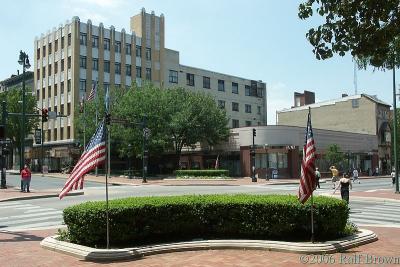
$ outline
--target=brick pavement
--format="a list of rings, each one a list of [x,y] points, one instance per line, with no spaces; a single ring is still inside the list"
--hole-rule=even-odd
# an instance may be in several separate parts
[[[300,254],[277,252],[258,250],[204,250],[202,251],[180,252],[155,255],[136,260],[131,260],[120,262],[107,263],[108,266],[116,266],[120,267],[129,266],[145,267],[143,266],[186,267],[212,267],[216,266],[221,267],[241,266],[245,267],[260,266],[304,266],[312,264],[305,264],[300,262]],[[4,233],[0,232],[0,259],[1,257],[0,266],[17,267],[51,267],[55,266],[59,267],[68,266],[100,266],[105,263],[100,263],[86,262],[73,257],[44,249],[40,247],[39,243],[45,237],[54,234],[56,230],[47,230],[45,231],[35,231],[12,233]],[[377,233],[379,237],[378,241],[340,253],[332,254],[332,258],[336,264],[330,264],[324,266],[343,266],[348,259],[358,254],[364,262],[366,255],[372,255],[380,257],[400,257],[400,229],[396,228],[372,227],[364,227]],[[367,264],[370,266],[397,266],[400,264],[382,265]],[[365,266],[366,264],[349,264],[352,266]],[[340,259],[347,260],[341,262]]]

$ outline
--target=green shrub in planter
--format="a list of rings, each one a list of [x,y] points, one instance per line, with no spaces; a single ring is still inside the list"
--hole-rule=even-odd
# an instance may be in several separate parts
[[[132,246],[148,243],[156,243],[188,240],[201,238],[206,239],[235,239],[240,238],[249,239],[304,240],[309,240],[311,231],[310,218],[310,202],[303,206],[299,203],[296,196],[284,195],[242,195],[196,195],[157,197],[145,197],[129,198],[110,201],[109,209],[110,237],[111,245],[115,247]],[[87,202],[64,209],[64,219],[69,231],[68,236],[71,242],[91,246],[104,247],[106,242],[106,202]],[[349,213],[346,202],[333,198],[319,196],[314,198],[314,207],[315,235],[318,240],[337,238],[344,231]]]
[[[229,175],[229,171],[220,169],[216,170],[209,169],[207,170],[176,170],[175,172],[176,176],[181,178],[186,177],[228,177]]]

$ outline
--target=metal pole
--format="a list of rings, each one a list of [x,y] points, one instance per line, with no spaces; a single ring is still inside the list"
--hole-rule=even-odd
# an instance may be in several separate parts
[[[396,93],[395,74],[395,66],[393,63],[393,116],[394,120],[393,127],[393,132],[394,138],[393,136],[394,145],[393,143],[394,149],[393,147],[394,153],[394,159],[395,175],[395,179],[396,189],[395,193],[399,193],[399,185],[398,168],[397,149],[397,116],[396,97]]]
[[[257,178],[255,176],[255,133],[255,129],[253,129],[252,134],[252,142],[251,157],[251,161],[252,169],[251,167],[252,182],[257,182]]]
[[[5,189],[7,188],[6,181],[5,161],[4,150],[3,148],[4,144],[2,144],[1,147],[1,159],[0,157],[1,163],[1,183],[0,187],[1,189]],[[4,100],[2,103],[2,124],[4,128],[3,130],[4,132],[4,140],[6,140],[6,118],[7,114],[6,107],[6,103]]]
[[[106,177],[106,229],[106,235],[107,249],[109,249],[109,242],[110,244],[109,237],[109,207],[108,188],[108,171],[107,169],[105,175]],[[109,138],[109,125],[106,126],[107,136],[108,140]],[[108,170],[109,167],[108,161],[108,159],[105,164],[106,164]],[[107,151],[109,151],[109,146],[106,147]],[[109,154],[107,152],[107,158]]]
[[[314,206],[313,195],[313,191],[311,194],[311,241],[313,244],[315,240],[314,237],[314,225],[313,210]]]
[[[144,115],[142,124],[143,126],[143,144],[142,148],[143,152],[142,159],[142,167],[143,169],[142,174],[143,178],[142,182],[145,183],[147,183],[146,175],[147,173],[147,161],[146,144],[146,115],[145,117]]]
[[[25,99],[25,57],[24,55],[23,64],[23,71],[22,98],[22,117],[21,134],[21,138],[20,165],[20,171],[23,167],[25,162],[24,158],[25,146],[24,142],[25,142]]]
[[[43,119],[42,117],[41,124],[41,167],[42,171],[41,169],[42,176],[44,176],[43,166],[44,164],[44,148],[43,146],[44,138],[43,134],[44,136],[43,123]],[[43,113],[43,108],[42,111]]]
[[[98,99],[98,94],[97,81],[96,83],[96,90],[95,92],[96,96],[95,94],[96,100],[96,107],[95,122],[95,127],[97,127],[98,121],[98,104],[99,106]],[[98,175],[98,168],[96,165],[95,172],[96,178]],[[108,167],[109,169],[109,166]]]
[[[84,95],[83,104],[82,102],[83,106],[83,121],[84,119],[83,131],[84,137],[83,135],[83,140],[84,152],[86,149],[86,119],[85,104],[86,95]]]

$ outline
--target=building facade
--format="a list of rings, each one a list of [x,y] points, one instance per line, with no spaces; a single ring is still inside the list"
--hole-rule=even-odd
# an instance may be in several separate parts
[[[365,94],[359,94],[350,96],[344,95],[338,99],[305,105],[277,111],[277,125],[305,126],[307,122],[307,116],[309,108],[311,108],[312,118],[312,124],[314,128],[363,134],[374,135],[378,144],[376,154],[377,159],[370,162],[365,161],[366,166],[354,166],[362,168],[375,170],[377,166],[381,173],[390,173],[391,166],[390,162],[391,154],[390,150],[391,144],[391,139],[389,123],[389,118],[390,106],[376,97]],[[346,146],[340,146],[344,153],[350,149]]]
[[[266,124],[266,88],[265,83],[180,65],[179,60],[179,52],[165,48],[165,20],[163,15],[157,16],[142,9],[140,13],[130,18],[130,31],[118,31],[111,25],[108,29],[101,23],[97,26],[92,24],[90,20],[84,23],[77,17],[35,39],[34,74],[34,85],[38,108],[44,108],[65,116],[45,123],[43,127],[45,144],[48,150],[49,157],[67,158],[76,143],[74,120],[76,107],[89,92],[95,82],[100,90],[108,87],[112,89],[129,87],[135,82],[139,87],[146,80],[162,88],[178,86],[192,90],[203,91],[211,94],[219,105],[225,108],[230,119],[230,126],[235,127]]]
[[[11,77],[0,81],[0,93],[5,92],[9,90],[16,89],[22,89],[23,80],[25,80],[25,84],[26,92],[32,92],[33,95],[36,92],[33,90],[34,86],[34,73],[31,71],[26,71],[25,74],[20,74],[19,72],[15,75],[11,75]]]

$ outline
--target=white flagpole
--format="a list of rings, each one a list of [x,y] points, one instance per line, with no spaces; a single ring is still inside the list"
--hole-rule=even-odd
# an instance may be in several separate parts
[[[84,136],[83,137],[83,146],[85,152],[86,150],[86,113],[85,109],[86,110],[85,106],[86,104],[85,105],[86,99],[86,94],[84,94],[84,97],[82,101],[83,101],[83,120],[84,118],[83,132]]]
[[[109,228],[109,207],[108,188],[108,170],[107,171],[106,169],[105,179],[106,181],[106,229],[107,227],[106,231],[107,249],[109,249]],[[107,137],[109,140],[109,125],[106,124]],[[109,168],[108,162],[108,158],[107,160],[106,167]],[[110,150],[109,146],[106,147],[107,151],[107,152]],[[107,154],[107,158],[109,154],[107,153]]]
[[[311,241],[313,244],[315,240],[314,235],[314,215],[313,217],[314,210],[313,212],[314,207],[313,194],[314,185],[312,185],[311,200]],[[309,111],[310,125],[311,123],[311,107],[309,107]],[[315,171],[314,174],[312,175],[315,175]],[[307,139],[306,142],[307,144]],[[308,128],[308,125],[307,126]]]

